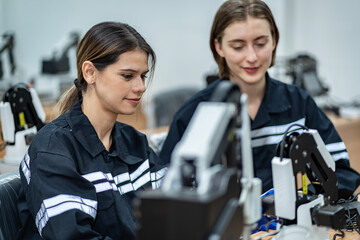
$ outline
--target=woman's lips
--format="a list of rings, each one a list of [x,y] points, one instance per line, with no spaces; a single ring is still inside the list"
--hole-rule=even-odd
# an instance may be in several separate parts
[[[139,104],[140,100],[140,98],[127,98],[128,101],[134,104]]]
[[[256,73],[259,68],[260,67],[245,67],[243,68],[246,72],[251,74]]]

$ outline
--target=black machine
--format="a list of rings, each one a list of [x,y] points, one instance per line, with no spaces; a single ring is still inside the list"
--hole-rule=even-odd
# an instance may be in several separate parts
[[[328,93],[329,89],[320,79],[317,72],[317,64],[315,58],[307,54],[300,54],[295,57],[291,58],[287,61],[287,74],[292,77],[292,84],[302,88],[309,92],[313,97],[322,96]]]
[[[59,55],[55,53],[53,55],[51,59],[44,59],[42,62],[42,73],[49,74],[54,74],[65,73],[69,71],[70,70],[70,66],[69,61],[68,52],[71,48],[76,47],[79,41],[80,37],[78,33],[73,31],[70,35],[70,36],[68,41]]]
[[[6,144],[6,151],[3,162],[17,164],[20,162],[37,131],[44,126],[44,122],[46,116],[41,104],[40,100],[35,90],[27,87],[27,85],[23,83],[17,83],[6,91],[0,104],[1,121],[2,129],[2,135],[3,139]]]
[[[3,41],[2,45],[0,47],[0,55],[7,50],[10,64],[10,73],[13,74],[15,73],[16,66],[15,64],[13,52],[14,44],[14,34],[10,33],[6,33],[2,35]],[[0,79],[2,79],[3,73],[2,62],[0,58]]]
[[[274,188],[275,212],[270,214],[265,208],[265,214],[273,215],[281,220],[281,228],[276,239],[300,239],[295,237],[302,237],[301,239],[309,239],[313,240],[328,239],[329,228],[338,229],[344,228],[346,221],[345,212],[344,208],[336,204],[338,197],[337,179],[335,173],[335,163],[317,131],[298,125],[302,128],[301,133],[294,132],[287,136],[288,129],[285,134],[282,142],[278,146],[277,156],[272,159],[272,168]],[[302,190],[298,191],[298,183],[300,177],[302,184]],[[309,191],[308,186],[313,186],[312,192]]]

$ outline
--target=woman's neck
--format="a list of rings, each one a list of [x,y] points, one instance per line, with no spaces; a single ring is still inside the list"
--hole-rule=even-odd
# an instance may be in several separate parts
[[[97,102],[91,101],[91,99],[87,99],[85,98],[84,97],[83,102],[81,107],[83,112],[88,118],[95,130],[100,140],[108,151],[109,151],[112,142],[111,135],[112,130],[116,120],[117,115],[107,112],[103,111],[102,109]]]
[[[266,86],[266,81],[261,81],[255,84],[249,84],[242,82],[239,83],[242,93],[243,93],[247,94],[248,98],[248,112],[250,116],[251,119],[254,120],[260,107],[263,98],[265,94]]]

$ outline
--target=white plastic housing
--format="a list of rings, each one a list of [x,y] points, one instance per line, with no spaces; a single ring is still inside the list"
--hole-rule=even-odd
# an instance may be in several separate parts
[[[295,219],[296,205],[296,194],[295,177],[293,173],[292,160],[287,158],[283,158],[281,162],[279,157],[274,157],[272,160],[272,169],[274,190],[275,206],[275,214],[277,217],[284,218],[290,220]]]

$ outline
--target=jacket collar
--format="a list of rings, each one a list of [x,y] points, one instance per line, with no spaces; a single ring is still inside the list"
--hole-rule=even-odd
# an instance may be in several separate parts
[[[87,117],[82,111],[81,106],[81,101],[75,102],[75,104],[65,116],[68,123],[74,136],[83,147],[94,157],[106,149],[98,137],[96,132],[94,128]]]
[[[77,140],[92,157],[94,157],[106,150],[104,146],[100,140],[94,128],[87,117],[82,111],[81,106],[81,101],[78,101],[65,116],[68,123],[74,136]],[[128,149],[132,147],[135,148],[141,147],[138,145],[145,144],[141,142],[137,142],[132,146],[127,146],[126,143],[132,142],[133,138],[129,136],[127,137],[131,139],[124,139],[123,133],[122,124],[115,124],[111,133],[113,141],[109,153],[109,157],[119,157],[123,161],[128,164],[136,164],[144,160],[140,156],[136,156],[133,154],[129,154]],[[145,154],[139,150],[134,153]],[[146,149],[143,145],[141,149]]]
[[[264,98],[262,102],[265,106],[265,110],[266,110],[270,113],[278,113],[283,112],[289,109],[291,106],[289,102],[288,97],[284,94],[286,93],[285,88],[285,84],[271,78],[267,72],[266,74],[266,89]]]
[[[285,84],[271,78],[267,72],[266,75],[266,87],[265,94],[257,114],[255,118],[252,122],[252,129],[258,128],[272,120],[270,114],[275,113],[280,113],[285,111],[291,108],[288,98],[285,94],[286,93],[285,89]]]

